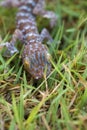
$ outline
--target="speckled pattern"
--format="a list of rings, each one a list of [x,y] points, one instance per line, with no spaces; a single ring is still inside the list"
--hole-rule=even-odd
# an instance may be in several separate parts
[[[46,46],[41,43],[40,40],[40,35],[39,35],[35,19],[35,17],[32,13],[32,11],[36,3],[32,0],[32,3],[31,1],[27,2],[28,3],[24,5],[24,4],[19,7],[19,11],[18,11],[16,19],[17,19],[17,28],[20,29],[23,34],[24,38],[24,40],[27,44],[26,46],[25,44],[23,55],[22,53],[23,62],[25,69],[31,74],[33,78],[38,79],[43,77],[44,71],[47,66],[47,74],[49,74],[51,67],[49,60],[47,59],[48,57],[48,52]]]

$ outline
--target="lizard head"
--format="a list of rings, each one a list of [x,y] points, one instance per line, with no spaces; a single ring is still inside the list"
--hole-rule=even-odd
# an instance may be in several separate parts
[[[31,75],[34,79],[39,79],[43,77],[44,75],[45,70],[46,70],[46,74],[47,76],[50,72],[51,68],[50,58],[51,58],[46,46],[40,43],[41,44],[37,43],[39,44],[35,43],[37,44],[33,43],[35,44],[30,44],[26,45],[24,49],[23,56],[22,55],[23,59],[23,63],[25,68]]]

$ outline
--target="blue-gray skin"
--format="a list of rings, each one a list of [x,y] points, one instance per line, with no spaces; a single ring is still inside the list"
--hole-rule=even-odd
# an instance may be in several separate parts
[[[57,18],[55,14],[51,11],[45,11],[44,8],[45,3],[44,0],[24,0],[20,1],[16,0],[17,1],[8,0],[6,1],[1,3],[2,6],[13,7],[18,7],[18,12],[16,17],[16,21],[17,25],[16,28],[17,28],[14,33],[10,42],[10,44],[8,43],[4,44],[7,46],[8,53],[9,51],[10,55],[13,55],[16,51],[17,53],[17,50],[14,45],[15,45],[17,39],[21,40],[21,42],[25,44],[24,49],[22,56],[23,62],[25,68],[31,75],[34,79],[39,79],[43,77],[44,75],[45,69],[47,73],[47,76],[50,72],[51,68],[50,59],[50,55],[46,46],[42,44],[43,40],[46,39],[51,42],[52,42],[52,39],[48,31],[45,29],[42,30],[41,34],[38,33],[38,31],[35,19],[35,15],[37,15],[37,14],[50,19],[50,23],[51,27],[55,25]]]

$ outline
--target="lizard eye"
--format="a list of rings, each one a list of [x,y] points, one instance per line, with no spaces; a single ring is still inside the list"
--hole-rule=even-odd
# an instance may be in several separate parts
[[[48,52],[46,55],[47,60],[50,61],[51,57],[51,56]]]
[[[26,70],[29,70],[30,66],[30,62],[28,57],[27,56],[24,60],[24,66]]]

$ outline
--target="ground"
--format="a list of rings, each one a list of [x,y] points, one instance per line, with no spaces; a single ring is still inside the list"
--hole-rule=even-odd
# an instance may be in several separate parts
[[[68,0],[48,0],[46,9],[55,11],[56,15],[58,16],[58,20],[56,26],[52,29],[50,29],[48,20],[43,18],[37,17],[37,23],[40,32],[43,27],[47,27],[52,36],[54,40],[53,44],[48,47],[52,57],[51,61],[52,69],[51,73],[48,77],[38,81],[34,81],[28,74],[24,69],[21,58],[22,48],[20,43],[18,40],[17,46],[21,52],[18,54],[16,54],[9,58],[5,58],[3,55],[5,49],[0,48],[0,130],[4,130],[4,126],[6,130],[47,130],[87,130],[87,44],[87,0],[72,0],[74,1]],[[9,41],[15,29],[15,15],[18,9],[8,9],[0,7],[0,37],[2,38],[1,42]]]

